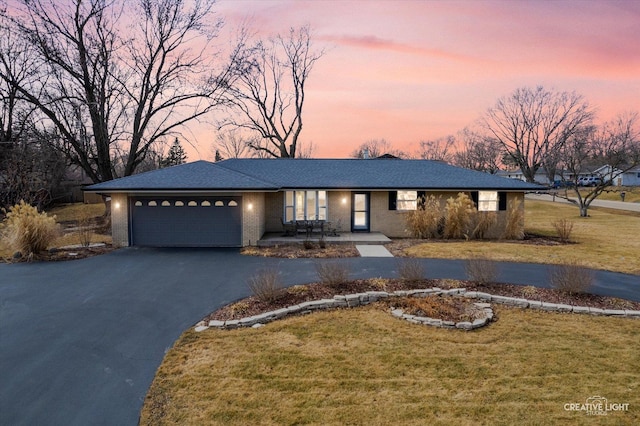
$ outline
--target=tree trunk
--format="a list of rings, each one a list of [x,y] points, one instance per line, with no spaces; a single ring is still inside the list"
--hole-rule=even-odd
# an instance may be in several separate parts
[[[580,216],[583,217],[588,217],[588,212],[587,214],[588,208],[588,207],[584,205],[580,206]]]

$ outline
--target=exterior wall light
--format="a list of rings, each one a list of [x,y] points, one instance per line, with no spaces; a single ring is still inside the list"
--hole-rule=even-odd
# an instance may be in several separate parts
[[[119,202],[115,202],[114,207],[116,208],[114,209],[118,209],[120,208],[120,204]]]
[[[341,201],[342,204],[345,205],[347,204],[347,197],[343,197]]]
[[[250,202],[247,206],[247,208],[249,211],[253,210],[253,204],[251,203]]]

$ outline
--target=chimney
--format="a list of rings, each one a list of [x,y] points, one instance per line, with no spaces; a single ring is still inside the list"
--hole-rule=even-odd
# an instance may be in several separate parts
[[[362,153],[363,159],[369,159],[370,157],[369,150],[368,148],[364,148]]]

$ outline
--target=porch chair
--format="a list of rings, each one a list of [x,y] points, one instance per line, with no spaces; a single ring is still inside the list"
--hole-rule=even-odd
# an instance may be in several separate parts
[[[284,232],[283,236],[297,236],[297,230],[296,223],[294,222],[285,222],[282,218],[281,220],[283,231]]]
[[[339,232],[343,232],[342,231],[341,219],[337,219],[339,220],[335,223],[335,226],[333,222],[327,222],[327,236],[340,236]]]

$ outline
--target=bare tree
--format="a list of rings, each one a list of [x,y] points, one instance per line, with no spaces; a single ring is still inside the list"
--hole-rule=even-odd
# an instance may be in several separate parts
[[[482,120],[487,131],[502,144],[509,156],[520,168],[528,182],[533,182],[537,171],[544,163],[545,159],[550,159],[563,147],[567,140],[581,128],[591,122],[593,114],[589,105],[582,97],[574,92],[555,92],[546,90],[539,86],[534,89],[526,88],[519,88],[510,95],[499,99],[494,107],[488,109]]]
[[[452,135],[439,138],[438,139],[422,141],[420,142],[419,155],[422,159],[441,161],[451,163],[453,160],[456,147],[456,138]]]
[[[259,143],[245,135],[238,129],[231,129],[229,130],[219,132],[216,137],[216,141],[212,145],[212,151],[218,153],[220,159],[238,158],[247,157],[253,152],[249,147],[250,143]]]
[[[396,157],[403,158],[407,157],[406,153],[394,148],[390,142],[383,138],[381,139],[373,139],[363,143],[354,150],[350,155],[353,158],[376,158],[388,154]]]
[[[289,157],[293,158],[297,156],[298,140],[303,127],[303,109],[305,98],[307,80],[317,60],[323,55],[323,51],[314,51],[312,47],[310,27],[306,26],[298,29],[291,28],[287,37],[277,36],[266,41],[259,41],[248,49],[242,68],[243,72],[240,76],[237,87],[233,88],[230,101],[233,105],[234,116],[223,124],[251,130],[261,137],[256,141],[250,141],[249,147],[256,151],[263,152],[272,157]]]
[[[1,15],[3,24],[15,28],[23,41],[28,42],[40,64],[38,78],[25,83],[1,69],[0,78],[16,90],[22,98],[38,108],[41,114],[55,127],[63,140],[57,147],[64,151],[72,163],[79,165],[95,183],[115,177],[114,152],[123,153],[123,175],[131,175],[148,154],[155,141],[178,133],[181,126],[198,119],[223,102],[221,95],[233,81],[237,69],[233,60],[216,73],[215,61],[219,55],[209,55],[210,41],[216,36],[220,21],[212,17],[213,0],[138,0],[134,2],[100,0],[59,2],[52,0],[15,0],[20,6],[10,13]],[[133,24],[127,26],[124,15],[137,18]],[[232,59],[239,53],[237,49],[232,51]],[[9,61],[7,57],[0,56],[0,60]]]
[[[568,140],[559,155],[560,164],[563,170],[563,180],[571,182],[575,198],[566,198],[579,207],[581,217],[588,217],[588,209],[592,202],[608,187],[614,183],[619,176],[640,164],[640,131],[638,127],[638,112],[619,114],[615,119],[598,128],[592,126],[583,128]],[[598,178],[591,187],[586,187],[586,193],[580,192],[579,181],[581,174],[588,170]]]
[[[464,128],[460,133],[460,138],[462,142],[462,146],[454,153],[452,164],[469,169],[487,172],[493,174],[497,173],[500,169],[500,160],[501,156],[504,151],[502,145],[494,138],[485,136],[468,128]]]

